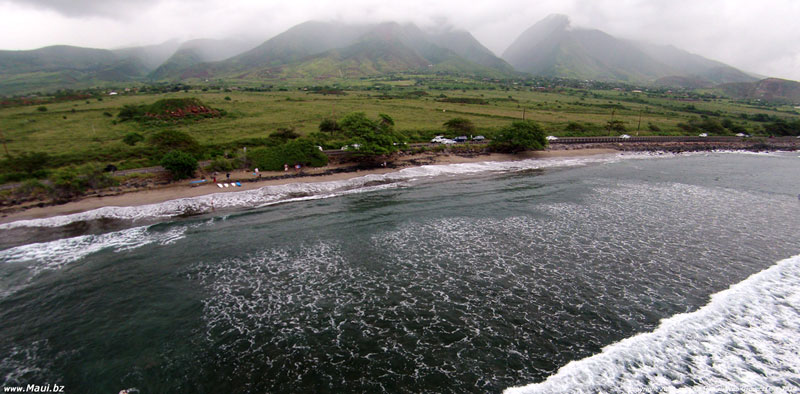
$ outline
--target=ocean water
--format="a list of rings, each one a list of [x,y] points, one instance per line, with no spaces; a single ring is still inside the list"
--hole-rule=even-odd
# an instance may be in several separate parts
[[[500,393],[800,392],[800,159],[797,152],[754,154],[720,152],[674,156],[629,154],[514,162],[429,166],[335,182],[268,187],[253,191],[212,195],[135,208],[108,208],[81,214],[0,225],[0,378],[3,386],[58,384],[71,393],[115,393],[127,388],[141,393],[370,392]]]

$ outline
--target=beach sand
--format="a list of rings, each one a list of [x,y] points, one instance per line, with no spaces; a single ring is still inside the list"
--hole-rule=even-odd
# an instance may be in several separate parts
[[[613,149],[576,149],[572,150],[530,151],[517,154],[482,154],[470,156],[442,153],[429,153],[401,156],[390,163],[390,168],[379,168],[346,172],[326,173],[335,170],[340,170],[353,164],[334,165],[318,168],[305,169],[299,174],[292,169],[287,172],[261,172],[262,179],[258,180],[251,171],[239,171],[231,172],[231,181],[241,181],[242,187],[220,188],[208,179],[206,183],[194,186],[189,183],[195,179],[172,183],[150,189],[139,189],[112,195],[96,196],[89,196],[64,204],[30,208],[15,212],[4,214],[0,219],[0,223],[7,223],[19,220],[43,218],[83,212],[107,206],[136,206],[163,202],[178,199],[217,193],[236,192],[260,188],[265,186],[292,183],[311,183],[342,180],[373,174],[382,174],[417,165],[441,165],[462,163],[496,161],[515,161],[519,160],[585,156],[618,153]],[[217,182],[226,182],[225,173],[217,178]],[[281,179],[264,179],[277,177]]]

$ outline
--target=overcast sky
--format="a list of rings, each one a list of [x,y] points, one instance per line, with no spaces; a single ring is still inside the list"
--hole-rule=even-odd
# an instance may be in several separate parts
[[[169,39],[216,38],[239,37],[263,41],[299,23],[309,20],[339,20],[347,22],[379,22],[384,21],[413,22],[421,26],[449,25],[470,31],[480,42],[499,55],[525,29],[551,13],[567,14],[575,26],[599,29],[618,37],[643,40],[660,44],[669,44],[761,75],[800,80],[800,0],[472,0],[406,0],[396,1],[354,0],[62,0],[0,0],[0,49],[30,49],[59,44],[101,48],[112,48],[159,43]]]

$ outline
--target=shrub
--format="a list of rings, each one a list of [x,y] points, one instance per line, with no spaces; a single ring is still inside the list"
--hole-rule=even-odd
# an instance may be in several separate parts
[[[336,132],[337,131],[341,130],[339,126],[335,120],[328,118],[326,118],[321,121],[318,127],[320,132],[327,132],[332,134]]]
[[[497,151],[506,152],[517,152],[530,149],[533,150],[544,150],[547,145],[545,133],[539,125],[531,121],[515,121],[509,126],[497,133],[490,144],[490,148]]]
[[[88,188],[97,189],[108,187],[117,184],[116,180],[108,174],[104,172],[102,166],[97,163],[89,163],[79,166],[70,166],[61,168],[53,172],[50,177],[53,187],[52,192],[56,200],[60,200],[69,199],[84,194]]]
[[[48,109],[46,106],[39,106],[37,109],[37,111],[41,112],[45,112],[49,110]]]
[[[276,132],[271,133],[269,136],[271,138],[275,138],[284,141],[284,142],[291,139],[295,139],[301,136],[294,131],[294,127],[289,127],[287,128],[278,128]]]
[[[137,133],[133,132],[126,134],[124,138],[123,137],[123,142],[128,145],[133,146],[137,143],[143,141],[144,137],[141,135]]]
[[[188,153],[176,150],[168,153],[161,159],[160,164],[171,173],[173,179],[178,180],[192,177],[198,166],[196,158]]]
[[[223,157],[217,157],[212,160],[210,164],[206,167],[207,171],[214,171],[223,172],[230,171],[234,169],[234,167],[231,161]]]
[[[148,143],[158,150],[156,151],[163,153],[175,150],[199,154],[202,149],[196,140],[186,133],[174,130],[164,130],[153,135],[149,138]]]
[[[304,139],[296,139],[279,146],[266,148],[258,148],[254,149],[248,153],[248,158],[255,167],[265,170],[278,171],[283,169],[284,164],[292,165],[296,164],[300,164],[304,166],[319,167],[327,164],[327,156],[316,147],[311,141]]]

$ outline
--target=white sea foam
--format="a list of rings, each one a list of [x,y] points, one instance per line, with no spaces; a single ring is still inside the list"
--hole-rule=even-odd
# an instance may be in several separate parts
[[[81,259],[89,255],[103,250],[110,249],[116,252],[128,250],[155,243],[164,245],[172,243],[184,237],[186,227],[181,226],[173,228],[163,232],[153,231],[148,227],[138,227],[110,233],[95,235],[87,235],[55,240],[48,242],[23,245],[0,251],[0,263],[12,263],[34,261],[38,263],[32,267],[36,273],[45,269],[57,269],[64,265]]]
[[[567,167],[614,162],[627,159],[655,157],[646,154],[614,154],[567,158],[535,159],[507,162],[485,162],[442,165],[429,165],[407,168],[387,174],[372,174],[346,180],[309,183],[296,183],[267,186],[258,189],[228,193],[217,193],[198,197],[178,199],[161,203],[130,207],[105,207],[85,212],[42,219],[22,220],[0,225],[0,230],[22,227],[60,227],[74,222],[107,219],[136,220],[150,218],[165,218],[188,214],[196,214],[210,212],[217,209],[229,209],[266,206],[277,203],[339,196],[344,194],[368,192],[388,187],[402,186],[408,182],[435,177],[465,175],[493,172],[509,172],[560,167]],[[380,186],[391,184],[394,186]]]
[[[704,392],[748,392],[771,393],[796,392],[800,389],[800,255],[785,260],[713,296],[706,306],[692,313],[681,314],[662,320],[657,330],[637,335],[606,347],[597,355],[569,363],[542,383],[506,389],[506,394],[552,393],[559,392],[579,393]]]

